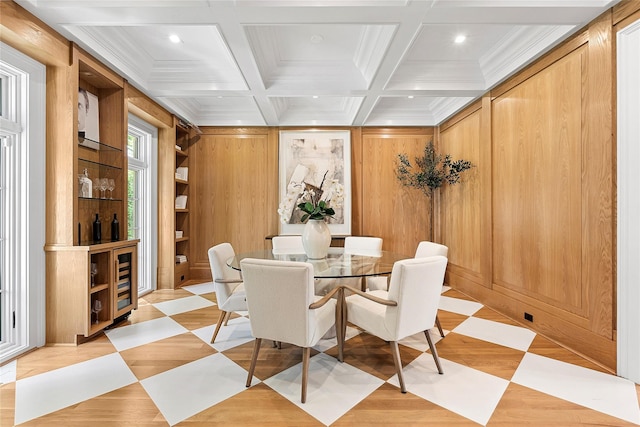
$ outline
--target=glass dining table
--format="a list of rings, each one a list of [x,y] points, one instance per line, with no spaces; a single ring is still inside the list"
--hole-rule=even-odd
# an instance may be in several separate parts
[[[320,259],[310,259],[303,253],[293,253],[275,252],[270,249],[241,253],[227,260],[227,265],[236,270],[240,270],[240,263],[242,259],[251,258],[300,262],[310,262],[314,268],[314,277],[318,279],[341,278],[352,278],[385,275],[391,274],[394,262],[412,257],[389,251],[353,251],[345,252],[345,248],[337,247],[330,247],[326,258]]]

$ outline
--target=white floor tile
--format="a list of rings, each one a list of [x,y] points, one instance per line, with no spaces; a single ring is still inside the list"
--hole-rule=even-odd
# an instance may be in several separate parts
[[[171,426],[241,392],[246,389],[245,384],[247,377],[247,371],[220,353],[217,353],[140,381],[142,385]],[[256,384],[260,381],[254,377],[252,383]]]
[[[158,309],[168,316],[208,307],[214,306],[215,304],[209,300],[195,294],[194,296],[186,297],[174,300],[162,302],[154,304],[154,307]]]
[[[326,425],[330,425],[379,387],[384,381],[345,363],[341,363],[336,359],[321,352],[310,359],[306,403],[302,404],[300,400],[301,392],[302,362],[264,381],[270,387],[303,410]]]
[[[213,282],[208,282],[195,285],[184,286],[181,288],[196,295],[200,295],[215,292],[215,286]]]
[[[440,297],[439,309],[460,314],[471,316],[476,312],[484,306],[477,302],[448,297],[444,295]]]
[[[523,327],[515,326],[480,318],[470,317],[453,329],[453,332],[461,334],[500,345],[523,351],[527,351],[536,335],[534,332]]]
[[[410,347],[423,352],[429,350],[429,346],[426,338],[423,332],[421,332],[405,338],[399,341],[399,343],[405,346]],[[435,327],[429,330],[432,341],[434,345],[442,339],[438,330],[437,327]],[[446,335],[448,331],[444,330],[443,331]]]
[[[492,415],[509,383],[508,381],[442,358],[440,360],[444,373],[439,375],[432,355],[424,353],[403,369],[403,376],[407,391],[478,423],[485,425]],[[399,387],[396,374],[388,382]]]
[[[11,362],[0,367],[0,384],[7,384],[16,381],[16,375],[17,361],[15,360]]]
[[[187,332],[189,331],[169,317],[164,317],[104,331],[108,338],[118,351],[124,350],[167,338]]]
[[[319,341],[313,348],[318,351],[324,352],[331,348],[337,346],[337,340],[335,336],[332,337],[324,338]],[[347,326],[346,330],[346,334],[345,341],[359,334],[360,332],[358,329]]]
[[[19,424],[27,421],[126,386],[135,383],[137,379],[117,352],[108,355],[16,381],[15,424]]]
[[[227,326],[222,326],[217,336],[214,344],[210,344],[211,338],[215,329],[215,325],[205,327],[194,330],[191,332],[194,334],[217,350],[221,352],[234,347],[241,345],[254,339],[251,333],[249,318],[239,317],[229,321]]]
[[[628,380],[589,369],[533,354],[526,353],[511,381],[536,390],[595,410],[640,425],[640,411],[634,383]]]

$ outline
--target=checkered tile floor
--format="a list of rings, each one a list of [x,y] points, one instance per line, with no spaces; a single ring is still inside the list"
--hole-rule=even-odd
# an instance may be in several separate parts
[[[0,425],[87,425],[86,414],[91,414],[92,425],[185,425],[190,424],[269,425],[517,425],[640,425],[640,386],[611,374],[459,293],[444,287],[439,316],[447,337],[441,338],[435,329],[431,331],[443,365],[444,375],[438,375],[423,333],[401,341],[401,354],[408,394],[400,394],[388,343],[349,327],[344,364],[336,361],[336,339],[323,340],[315,347],[310,364],[307,404],[300,404],[301,349],[285,344],[280,350],[264,343],[251,386],[244,387],[253,345],[247,313],[238,313],[222,328],[215,345],[208,344],[219,314],[211,282],[172,291],[158,291],[144,297],[127,322],[78,347],[44,347],[0,368]]]

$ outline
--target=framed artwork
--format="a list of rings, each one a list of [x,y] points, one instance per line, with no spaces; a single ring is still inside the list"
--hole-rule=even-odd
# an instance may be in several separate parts
[[[340,131],[310,130],[308,131],[279,131],[279,154],[280,234],[302,234],[305,224],[301,222],[302,212],[296,207],[304,190],[313,190],[317,196],[327,200],[329,204],[335,211],[333,218],[329,218],[327,222],[332,235],[351,235],[351,175],[350,130]],[[343,191],[339,203],[331,203],[336,183]]]
[[[78,96],[78,132],[81,139],[80,144],[90,148],[99,149],[99,119],[99,101],[97,96],[83,89],[79,89]]]

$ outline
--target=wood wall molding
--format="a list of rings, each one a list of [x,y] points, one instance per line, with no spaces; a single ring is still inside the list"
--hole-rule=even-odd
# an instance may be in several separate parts
[[[12,1],[1,0],[0,5],[0,40],[4,42],[45,65],[67,67],[71,62],[71,43],[46,24]]]
[[[613,7],[613,14],[612,21],[615,26],[622,28],[627,25],[639,19],[638,13],[640,13],[640,1],[636,0],[623,0]]]
[[[163,128],[173,128],[173,116],[156,102],[152,100],[146,95],[136,88],[127,83],[125,87],[125,97],[128,102],[128,111],[133,114],[160,129]]]

